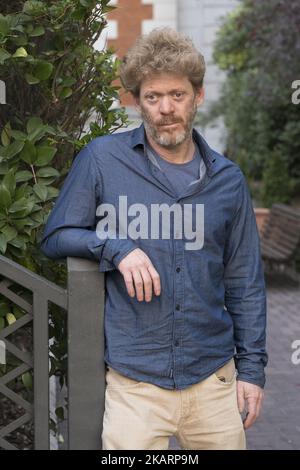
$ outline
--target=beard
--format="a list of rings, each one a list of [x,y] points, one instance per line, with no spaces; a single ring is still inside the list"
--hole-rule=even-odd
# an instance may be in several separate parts
[[[193,103],[192,108],[188,113],[186,117],[185,121],[175,116],[167,117],[157,122],[154,121],[149,113],[141,106],[141,116],[143,120],[145,128],[147,132],[157,144],[163,147],[168,148],[174,148],[181,144],[191,136],[192,132],[193,123],[197,112],[197,105]],[[165,131],[159,128],[164,125],[174,124],[179,122],[183,128],[182,130]]]

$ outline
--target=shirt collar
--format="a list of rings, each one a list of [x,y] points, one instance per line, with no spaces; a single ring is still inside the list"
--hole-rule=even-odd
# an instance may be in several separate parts
[[[211,176],[213,173],[213,164],[216,159],[211,148],[209,146],[205,140],[198,131],[194,127],[193,132],[193,137],[199,148],[200,154],[204,161],[208,175]],[[143,146],[145,152],[146,146],[146,134],[143,122],[139,127],[133,130],[131,136],[131,147],[134,148],[138,146]]]

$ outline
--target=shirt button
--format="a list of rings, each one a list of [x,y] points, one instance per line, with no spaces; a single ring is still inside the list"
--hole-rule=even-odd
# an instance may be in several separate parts
[[[176,310],[180,310],[180,304],[177,304],[176,306]]]
[[[179,268],[181,267],[177,267],[176,270],[177,273],[179,273],[181,269]]]

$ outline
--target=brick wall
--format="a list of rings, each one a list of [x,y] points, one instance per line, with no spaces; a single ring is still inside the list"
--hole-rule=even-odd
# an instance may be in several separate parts
[[[177,0],[115,0],[112,4],[116,5],[117,9],[108,14],[108,20],[109,24],[107,38],[107,45],[115,50],[118,57],[122,58],[130,47],[131,47],[138,36],[149,33],[154,27],[167,26],[177,29]],[[125,106],[133,106],[133,101],[130,94],[126,93],[121,88],[120,92],[121,104]]]
[[[130,47],[132,46],[136,38],[142,34],[142,25],[144,20],[151,20],[153,17],[153,8],[151,4],[143,4],[141,0],[118,0],[116,10],[112,11],[108,16],[108,21],[117,23],[117,34],[115,38],[108,37],[108,46],[113,48],[115,50],[118,57],[122,58]],[[125,106],[131,105],[133,104],[131,96],[123,90],[120,91],[121,104]]]

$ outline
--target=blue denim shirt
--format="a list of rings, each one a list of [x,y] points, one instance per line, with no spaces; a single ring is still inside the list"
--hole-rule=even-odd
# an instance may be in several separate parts
[[[100,271],[106,273],[105,317],[105,362],[120,373],[136,380],[148,382],[167,389],[183,389],[206,378],[234,356],[239,379],[264,387],[265,381],[264,368],[268,362],[265,348],[266,298],[258,232],[248,187],[243,174],[236,164],[211,149],[199,133],[194,128],[193,137],[199,148],[206,170],[203,177],[188,186],[185,193],[177,196],[153,158],[147,158],[145,129],[143,125],[136,129],[95,139],[82,149],[76,158],[62,188],[44,231],[42,243],[42,251],[51,258],[75,256],[98,260]],[[99,204],[108,203],[118,209],[120,196],[126,196],[128,207],[136,203],[144,204],[148,209],[153,204],[190,205],[194,216],[197,204],[204,206],[203,245],[200,249],[187,249],[185,233],[181,236],[171,219],[172,237],[138,238],[99,238],[95,230],[101,217],[95,215]],[[117,267],[120,261],[135,248],[140,248],[148,255],[160,276],[162,289],[159,296],[153,296],[149,303],[128,295],[123,277]],[[117,229],[121,223],[117,209]]]

